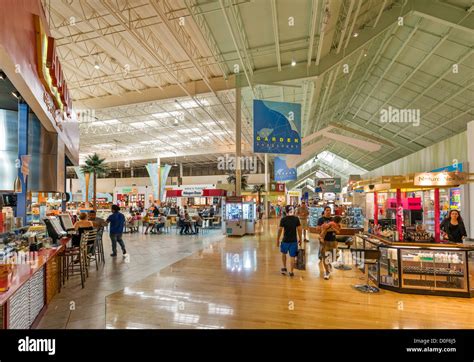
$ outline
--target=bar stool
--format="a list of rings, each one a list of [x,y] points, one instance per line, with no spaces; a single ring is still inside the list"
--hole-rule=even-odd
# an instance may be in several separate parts
[[[96,257],[100,263],[105,264],[105,260],[103,244],[103,236],[104,228],[102,227],[97,230],[96,239],[96,243],[94,247],[95,251]]]
[[[338,242],[338,251],[340,251],[340,259],[333,268],[340,270],[352,270],[352,267],[344,263],[344,251],[349,250],[351,250],[351,247],[353,243],[353,239],[351,237],[337,236],[336,235],[336,239]],[[344,246],[341,246],[340,243],[344,243]]]
[[[84,232],[81,237],[81,239],[79,247],[74,247],[66,248],[63,254],[61,254],[62,261],[61,262],[61,269],[63,285],[70,276],[74,276],[76,272],[79,272],[81,279],[81,284],[83,289],[85,285],[85,281],[88,276],[88,269],[87,254],[88,248],[86,236],[87,232]]]
[[[366,293],[377,293],[380,291],[379,288],[370,285],[369,268],[370,265],[377,265],[380,258],[381,252],[377,249],[351,249],[351,252],[358,254],[362,254],[361,262],[363,262],[364,266],[364,273],[367,273],[366,284],[353,285],[354,288],[361,292]]]
[[[99,256],[98,249],[98,245],[97,230],[90,230],[92,231],[87,231],[82,234],[81,242],[85,241],[87,246],[86,249],[85,259],[87,265],[86,274],[88,278],[88,269],[91,263],[91,262],[95,262],[96,268],[98,271],[98,262]]]

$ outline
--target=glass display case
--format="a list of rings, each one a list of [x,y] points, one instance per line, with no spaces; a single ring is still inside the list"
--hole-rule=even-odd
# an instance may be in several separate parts
[[[474,246],[458,244],[420,243],[401,242],[395,243],[381,237],[373,235],[356,234],[354,247],[358,249],[369,249],[378,248],[380,252],[380,258],[378,264],[378,277],[368,271],[372,279],[377,281],[380,288],[405,293],[439,295],[461,297],[474,297]]]
[[[343,220],[343,223],[349,228],[363,228],[364,226],[364,217],[362,212],[362,208],[358,207],[349,207]]]
[[[309,207],[309,226],[312,227],[316,227],[317,225],[318,220],[322,217],[322,212],[323,214],[324,208],[322,207]]]
[[[242,220],[243,216],[243,204],[241,203],[228,203],[226,204],[225,213],[225,219],[230,221],[235,220],[235,221],[240,220]]]

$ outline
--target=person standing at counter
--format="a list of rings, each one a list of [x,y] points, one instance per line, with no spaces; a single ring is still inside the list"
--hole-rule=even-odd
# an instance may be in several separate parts
[[[76,247],[80,246],[80,242],[83,232],[86,231],[91,230],[95,227],[94,226],[92,222],[88,220],[88,216],[87,213],[82,213],[79,215],[79,219],[74,225],[74,229],[75,229],[77,233],[73,236],[72,241],[72,245]]]
[[[112,251],[111,257],[117,257],[117,241],[121,247],[124,259],[127,255],[124,242],[122,238],[123,231],[125,223],[125,216],[120,212],[120,208],[116,205],[112,205],[112,215],[109,216],[105,222],[110,223],[110,237],[112,244]]]
[[[458,210],[450,210],[448,217],[444,219],[439,228],[447,235],[448,240],[458,243],[463,243],[463,238],[467,236],[466,230],[461,216]]]

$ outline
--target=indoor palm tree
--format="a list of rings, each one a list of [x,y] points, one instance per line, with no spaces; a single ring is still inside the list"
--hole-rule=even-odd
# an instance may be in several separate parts
[[[236,189],[236,173],[237,172],[233,171],[227,176],[227,181],[229,184],[233,184],[235,187]],[[241,190],[245,190],[248,186],[248,175],[242,174],[241,177]]]
[[[97,176],[106,175],[109,171],[107,165],[106,167],[104,163],[105,159],[101,159],[97,153],[88,156],[85,161],[85,165],[81,167],[82,172],[85,173],[93,174],[93,209],[96,210],[97,208],[96,200],[97,188]],[[88,190],[86,190],[86,194],[88,194]]]
[[[261,194],[264,190],[265,192],[265,186],[264,184],[260,184],[258,185],[254,185],[253,188],[252,193],[257,193],[257,204],[260,204],[261,200]]]

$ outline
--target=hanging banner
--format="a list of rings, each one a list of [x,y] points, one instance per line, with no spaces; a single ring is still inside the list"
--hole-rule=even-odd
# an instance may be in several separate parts
[[[152,185],[154,199],[157,200],[159,199],[158,188],[160,188],[160,197],[161,195],[160,201],[164,201],[166,196],[165,191],[166,180],[168,176],[172,166],[166,164],[166,165],[160,167],[160,182],[158,182],[158,163],[150,163],[146,165],[146,166]]]
[[[315,181],[315,192],[319,192],[324,193],[328,192],[333,193],[339,193],[342,191],[341,182],[341,178],[316,178]]]
[[[82,201],[85,202],[86,200],[86,185],[85,176],[81,169],[81,166],[75,166],[74,169],[79,180],[80,184],[80,188],[82,192]],[[88,199],[91,202],[93,198],[93,182],[89,182]]]
[[[254,153],[291,154],[301,155],[301,105],[297,103],[277,102],[270,101],[254,100],[253,104],[254,124]]]
[[[288,168],[286,161],[286,157],[275,157],[274,162],[274,180],[277,181],[292,181],[297,179],[297,173],[296,168]]]

